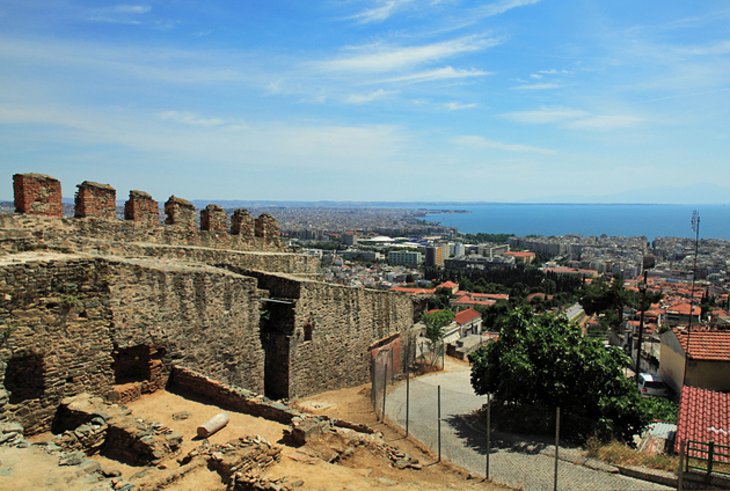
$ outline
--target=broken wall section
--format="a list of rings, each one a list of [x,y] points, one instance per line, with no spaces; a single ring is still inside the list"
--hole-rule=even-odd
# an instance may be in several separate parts
[[[361,384],[370,380],[371,355],[370,348],[376,342],[392,335],[408,332],[413,323],[413,304],[407,296],[371,290],[350,288],[288,276],[251,271],[247,273],[258,278],[260,287],[269,291],[271,298],[289,301],[290,305],[270,306],[270,318],[264,327],[266,357],[266,393],[271,397],[299,397],[329,390]]]
[[[0,261],[0,338],[0,420],[19,421],[29,434],[48,431],[61,398],[87,392],[119,401],[127,401],[166,385],[173,361],[225,382],[258,392],[263,391],[264,357],[259,332],[259,293],[256,280],[206,266],[182,266],[140,259],[135,261],[33,252],[3,257]]]

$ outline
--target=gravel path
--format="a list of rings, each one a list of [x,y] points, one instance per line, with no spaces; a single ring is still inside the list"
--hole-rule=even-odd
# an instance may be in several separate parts
[[[475,429],[466,416],[485,402],[485,398],[473,394],[469,379],[468,367],[451,365],[448,372],[428,375],[410,381],[410,411],[409,432],[436,451],[437,447],[437,386],[441,384],[442,416],[442,456],[480,476],[485,476],[486,446],[484,431]],[[490,456],[490,477],[494,480],[509,486],[529,490],[552,490],[554,471],[554,447],[537,442],[515,443],[493,438]],[[578,465],[561,460],[559,464],[558,489],[593,490],[639,490],[672,489],[664,486]],[[406,384],[402,383],[387,396],[386,411],[388,418],[405,428],[405,408]],[[561,455],[577,454],[576,449],[560,448]]]

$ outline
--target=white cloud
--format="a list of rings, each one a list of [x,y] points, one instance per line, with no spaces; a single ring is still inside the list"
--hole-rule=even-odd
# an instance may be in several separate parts
[[[370,45],[351,48],[354,54],[317,63],[316,66],[327,71],[354,72],[367,72],[376,73],[400,70],[438,61],[462,54],[481,50],[498,45],[500,41],[496,39],[483,36],[466,36],[450,40],[416,46],[392,46],[381,44]]]
[[[561,84],[552,82],[544,82],[546,83],[541,83],[523,84],[513,87],[514,90],[549,90],[561,88],[562,86]]]
[[[493,140],[477,135],[463,135],[452,138],[452,142],[456,144],[476,149],[488,149],[516,153],[530,153],[544,155],[554,155],[556,151],[539,147],[517,144],[506,143]]]
[[[382,89],[378,89],[369,93],[359,94],[349,94],[344,98],[344,102],[357,105],[372,102],[376,100],[384,98],[393,93]]]
[[[627,114],[592,114],[583,110],[564,107],[542,107],[538,110],[513,112],[502,114],[505,118],[516,122],[528,124],[557,124],[566,128],[586,130],[609,130],[636,126],[646,120],[638,116]]]
[[[586,111],[564,107],[541,107],[541,109],[529,111],[519,111],[506,113],[503,117],[516,122],[532,124],[540,124],[555,123],[578,119],[589,115]]]
[[[377,6],[364,10],[348,18],[363,24],[374,22],[381,22],[386,20],[393,15],[393,13],[405,5],[411,2],[411,0],[387,0],[383,1],[379,1]]]
[[[567,127],[578,129],[595,130],[606,130],[636,126],[644,121],[642,118],[630,115],[598,115],[595,116],[579,119],[566,124]]]
[[[119,13],[130,14],[143,14],[147,13],[151,11],[151,6],[147,5],[118,4],[113,6],[109,8],[110,11]]]
[[[505,13],[510,10],[521,7],[533,5],[538,3],[542,0],[502,0],[476,8],[473,13],[482,18],[496,16]]]
[[[199,126],[205,126],[209,127],[216,126],[222,126],[226,124],[225,120],[221,118],[204,117],[191,112],[171,111],[173,110],[157,113],[161,120],[177,123]]]
[[[452,111],[472,109],[477,108],[479,104],[473,103],[464,103],[456,101],[452,101],[445,104],[444,107],[449,110]]]
[[[449,79],[457,79],[488,76],[492,74],[491,72],[475,69],[456,69],[450,66],[415,72],[382,80],[379,82],[386,83],[415,83],[428,82]]]
[[[93,22],[117,24],[138,25],[142,23],[140,16],[150,13],[152,9],[150,5],[136,4],[118,4],[107,7],[91,9],[88,13],[85,19]]]

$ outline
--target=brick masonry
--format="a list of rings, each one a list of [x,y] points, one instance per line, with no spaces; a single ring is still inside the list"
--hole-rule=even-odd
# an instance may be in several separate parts
[[[159,225],[159,207],[158,202],[153,199],[148,193],[136,190],[131,190],[129,194],[129,199],[125,202],[124,215],[125,220],[129,220],[147,226]]]
[[[75,217],[82,218],[96,218],[110,220],[116,219],[116,190],[108,184],[102,184],[89,181],[85,181],[78,185],[78,189],[75,196]]]
[[[210,204],[205,207],[200,213],[200,229],[206,231],[217,233],[227,233],[228,229],[228,218],[224,209],[218,205]]]
[[[166,215],[165,223],[174,227],[194,233],[196,228],[195,217],[195,207],[191,202],[173,195],[166,202],[164,207]]]
[[[61,183],[57,179],[43,174],[28,173],[26,174],[15,174],[13,178],[14,200],[16,212],[35,215],[43,215],[60,218],[63,214],[61,187]]]
[[[246,240],[246,239],[251,240],[255,237],[254,220],[247,210],[243,209],[236,209],[233,213],[231,223],[231,234],[235,235],[239,235]]]

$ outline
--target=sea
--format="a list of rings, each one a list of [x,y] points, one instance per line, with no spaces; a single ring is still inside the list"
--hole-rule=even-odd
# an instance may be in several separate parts
[[[721,239],[730,240],[730,205],[613,204],[506,204],[490,203],[478,204],[439,203],[435,204],[419,204],[418,208],[429,210],[449,210],[449,213],[429,212],[424,220],[455,228],[463,233],[507,233],[520,236],[533,235],[553,236],[575,234],[587,236],[645,236],[650,240],[660,237],[695,237],[691,224],[693,212],[697,211],[699,218],[700,239]]]

